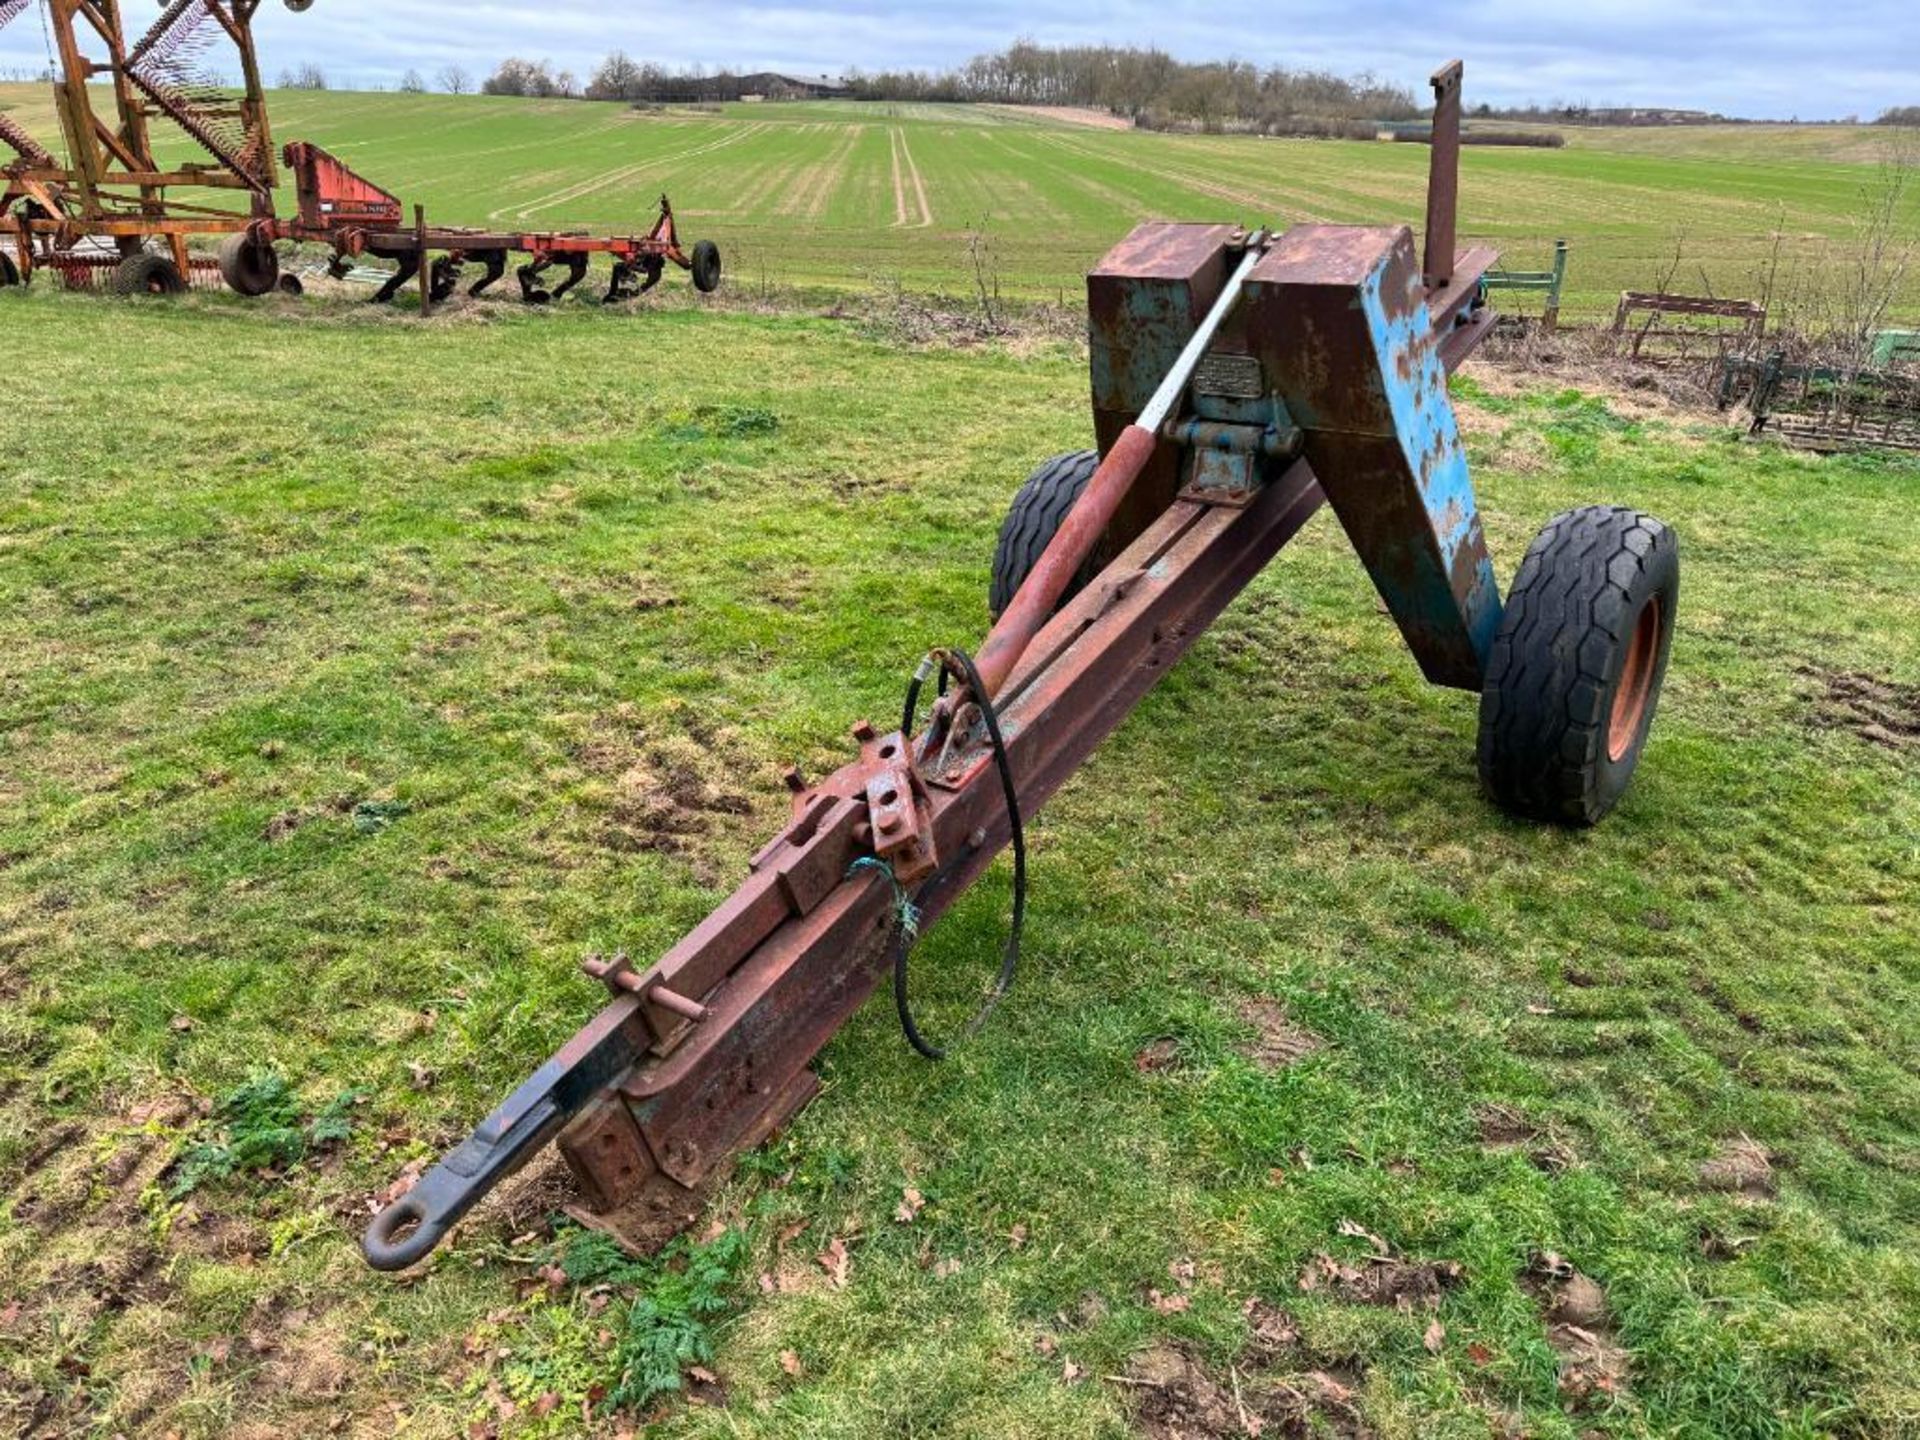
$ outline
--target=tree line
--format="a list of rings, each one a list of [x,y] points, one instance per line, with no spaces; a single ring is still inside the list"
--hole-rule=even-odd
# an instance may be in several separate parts
[[[1367,74],[1354,77],[1283,66],[1262,67],[1240,60],[1185,62],[1157,48],[1101,46],[1048,47],[1021,41],[1000,52],[978,56],[956,69],[945,71],[902,71],[851,75],[848,82],[857,98],[876,100],[1021,104],[1101,109],[1157,128],[1184,121],[1202,128],[1287,129],[1304,120],[1356,122],[1413,118],[1425,112],[1411,90]]]

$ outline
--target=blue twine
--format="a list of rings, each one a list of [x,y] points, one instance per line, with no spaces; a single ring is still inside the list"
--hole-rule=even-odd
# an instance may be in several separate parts
[[[923,913],[912,902],[889,863],[877,857],[866,856],[855,859],[846,873],[846,879],[852,879],[860,870],[869,869],[882,873],[891,885],[894,895],[897,919],[908,941],[916,940]]]

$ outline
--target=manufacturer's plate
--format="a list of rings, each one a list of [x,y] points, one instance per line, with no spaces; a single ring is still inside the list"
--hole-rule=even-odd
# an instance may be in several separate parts
[[[1209,353],[1201,360],[1194,373],[1193,387],[1196,393],[1230,399],[1253,400],[1260,398],[1267,392],[1261,364],[1256,356],[1227,353]]]

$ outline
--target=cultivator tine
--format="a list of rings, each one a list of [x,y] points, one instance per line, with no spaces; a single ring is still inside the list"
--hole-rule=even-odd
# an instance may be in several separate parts
[[[478,258],[483,267],[483,275],[467,290],[470,297],[478,297],[504,276],[507,264],[507,252],[503,250],[488,250],[480,253]]]
[[[390,253],[381,257],[395,259],[399,268],[371,298],[371,303],[380,304],[390,303],[400,291],[418,275],[422,258],[419,252],[410,250]]]
[[[550,257],[537,256],[534,260],[520,267],[516,273],[521,289],[524,302],[531,305],[544,305],[550,302],[552,295],[539,284],[540,275],[553,263]]]
[[[644,294],[658,284],[664,271],[664,263],[658,256],[643,256],[631,261],[616,260],[613,267],[611,285],[604,299],[605,304],[625,302]]]
[[[583,281],[587,274],[589,265],[589,256],[585,254],[574,254],[563,257],[561,261],[568,271],[567,278],[553,289],[550,296],[551,300],[558,301]]]
[[[430,272],[430,299],[437,303],[449,299],[458,287],[462,273],[464,257],[458,252],[439,257],[433,261]]]

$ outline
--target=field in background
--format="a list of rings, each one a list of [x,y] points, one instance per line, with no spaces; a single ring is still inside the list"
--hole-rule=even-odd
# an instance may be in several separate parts
[[[986,265],[1006,291],[1047,298],[1077,292],[1082,272],[1141,217],[1418,224],[1428,152],[1418,145],[1161,135],[1098,129],[1004,108],[838,103],[727,106],[723,112],[640,113],[618,105],[488,98],[291,92],[272,98],[275,136],[315,140],[441,222],[537,228],[645,229],[660,191],[671,194],[688,234],[721,242],[736,284],[971,289],[975,278],[967,234],[984,234]],[[1804,266],[1849,234],[1890,133],[1870,127],[1757,126],[1570,132],[1565,150],[1468,149],[1463,159],[1463,237],[1496,243],[1516,268],[1544,267],[1559,235],[1575,243],[1566,313],[1589,318],[1609,314],[1620,289],[1653,288],[1682,252],[1672,289],[1752,295],[1779,231],[1786,262]],[[9,85],[0,94],[36,134],[56,134],[44,87]],[[1904,307],[1920,315],[1920,275],[1913,276]]]
[[[1577,835],[1509,823],[1478,797],[1472,697],[1425,686],[1330,516],[1321,514],[1035,822],[1026,971],[990,1025],[943,1067],[915,1060],[878,998],[825,1051],[823,1095],[723,1193],[709,1374],[649,1432],[683,1437],[1149,1437],[1304,1433],[1388,1439],[1901,1436],[1920,1418],[1920,782],[1920,466],[1751,448],[1718,423],[1481,374],[1458,387],[1501,578],[1545,516],[1577,502],[1633,501],[1678,527],[1686,570],[1671,681],[1636,789],[1605,827]],[[581,1419],[686,1301],[684,1276],[599,1288],[547,1225],[563,1192],[538,1174],[484,1210],[422,1276],[375,1277],[353,1248],[369,1207],[405,1166],[449,1144],[600,1003],[575,966],[588,948],[655,955],[723,895],[786,810],[779,767],[837,765],[853,718],[891,714],[919,654],[980,635],[992,539],[1010,492],[1039,457],[1088,443],[1083,355],[1073,346],[912,352],[823,318],[478,307],[438,325],[327,301],[132,303],[40,292],[0,294],[12,370],[0,460],[0,1432],[547,1438],[622,1431],[632,1417]],[[348,1095],[346,1139],[184,1192],[175,1159],[212,1140],[212,1103],[266,1072],[286,1079],[304,1118]],[[998,953],[1009,902],[1005,862],[926,940],[917,971],[936,1025],[956,1017]],[[103,417],[102,374],[137,355],[140,382]],[[924,167],[941,132],[911,130]]]

